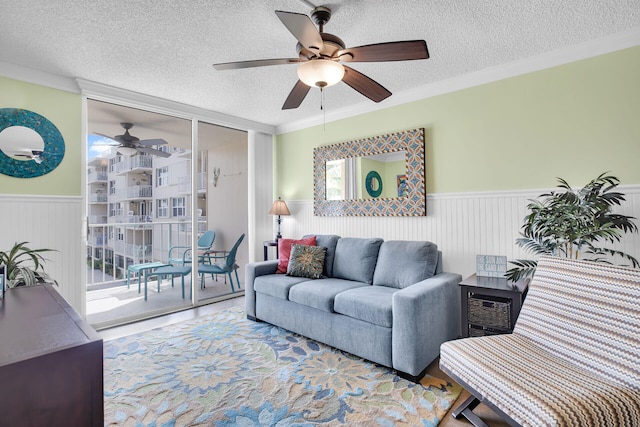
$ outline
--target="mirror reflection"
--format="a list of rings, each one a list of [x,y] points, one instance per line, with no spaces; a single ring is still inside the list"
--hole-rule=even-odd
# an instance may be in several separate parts
[[[37,163],[41,162],[40,156],[43,152],[44,148],[44,141],[40,134],[33,129],[22,126],[10,126],[0,132],[0,150],[13,159],[25,161],[33,160]]]
[[[406,184],[407,178],[407,151],[397,151],[364,156],[332,160],[326,161],[326,200],[353,200],[379,198],[392,198],[407,197],[408,193]]]

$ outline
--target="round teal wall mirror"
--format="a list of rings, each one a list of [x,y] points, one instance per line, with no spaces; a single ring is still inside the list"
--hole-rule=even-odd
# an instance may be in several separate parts
[[[367,175],[365,181],[365,185],[367,193],[372,197],[379,197],[382,192],[383,185],[381,177],[378,172],[374,171],[370,171]]]
[[[61,133],[53,123],[46,118],[32,111],[14,108],[1,108],[0,113],[0,174],[21,178],[31,178],[44,175],[55,169],[61,162],[64,156],[65,148],[64,140]],[[40,137],[42,141],[38,142]]]

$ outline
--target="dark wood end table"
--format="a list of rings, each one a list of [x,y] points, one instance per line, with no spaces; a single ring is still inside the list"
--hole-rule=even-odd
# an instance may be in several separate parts
[[[276,240],[269,240],[267,241],[263,241],[264,253],[264,261],[268,260],[268,248],[271,247],[275,247],[276,257],[277,260],[279,256],[278,251],[278,241]]]
[[[461,337],[492,335],[512,332],[528,290],[529,278],[515,282],[503,278],[478,276],[474,274],[460,282],[461,294]]]

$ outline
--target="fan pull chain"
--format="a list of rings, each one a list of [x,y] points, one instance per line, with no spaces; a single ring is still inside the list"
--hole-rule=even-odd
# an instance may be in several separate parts
[[[323,113],[323,132],[326,132],[326,109],[324,108],[325,96],[323,89],[322,88],[320,89],[321,93],[321,110]]]

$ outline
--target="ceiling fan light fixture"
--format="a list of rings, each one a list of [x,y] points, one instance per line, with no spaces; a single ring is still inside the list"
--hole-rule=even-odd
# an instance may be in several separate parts
[[[316,59],[301,63],[298,67],[297,71],[299,79],[308,86],[322,88],[334,85],[341,81],[345,73],[344,67],[336,61],[324,59]]]
[[[131,156],[135,155],[137,152],[136,148],[131,147],[121,146],[122,147],[118,147],[117,150],[120,154],[124,155]]]

